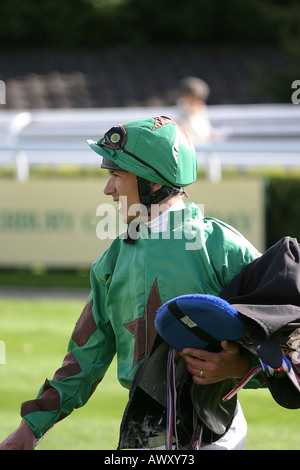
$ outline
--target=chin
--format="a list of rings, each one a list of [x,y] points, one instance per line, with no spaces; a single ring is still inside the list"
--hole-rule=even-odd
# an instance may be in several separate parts
[[[130,220],[130,218],[127,218],[129,217],[125,214],[120,213],[120,218],[123,223],[128,224],[129,224]]]

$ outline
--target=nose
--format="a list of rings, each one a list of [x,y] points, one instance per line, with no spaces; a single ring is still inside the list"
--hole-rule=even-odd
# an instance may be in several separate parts
[[[110,177],[105,186],[103,191],[105,195],[113,195],[116,191],[116,189],[113,183],[113,181],[112,177]]]

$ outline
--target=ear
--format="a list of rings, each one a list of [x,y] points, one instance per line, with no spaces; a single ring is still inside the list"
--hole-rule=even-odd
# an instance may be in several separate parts
[[[161,184],[151,182],[150,187],[151,185],[151,192],[154,193],[159,190],[162,186]]]

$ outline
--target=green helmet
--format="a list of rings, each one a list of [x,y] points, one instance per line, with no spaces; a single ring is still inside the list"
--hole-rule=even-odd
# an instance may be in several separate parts
[[[187,134],[183,129],[169,118],[164,116],[157,117],[136,119],[112,128],[97,142],[88,140],[89,146],[96,152],[103,157],[102,167],[110,169],[118,167],[134,174],[143,179],[172,188],[179,188],[187,186],[195,181],[197,173],[197,159],[194,147]]]

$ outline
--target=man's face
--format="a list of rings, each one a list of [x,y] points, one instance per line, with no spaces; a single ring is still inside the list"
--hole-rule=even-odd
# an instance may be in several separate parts
[[[138,216],[138,210],[140,206],[140,201],[137,184],[137,179],[135,175],[126,171],[116,170],[108,170],[109,174],[109,178],[104,189],[104,194],[112,196],[114,201],[119,202],[119,211],[122,221],[128,224]]]

